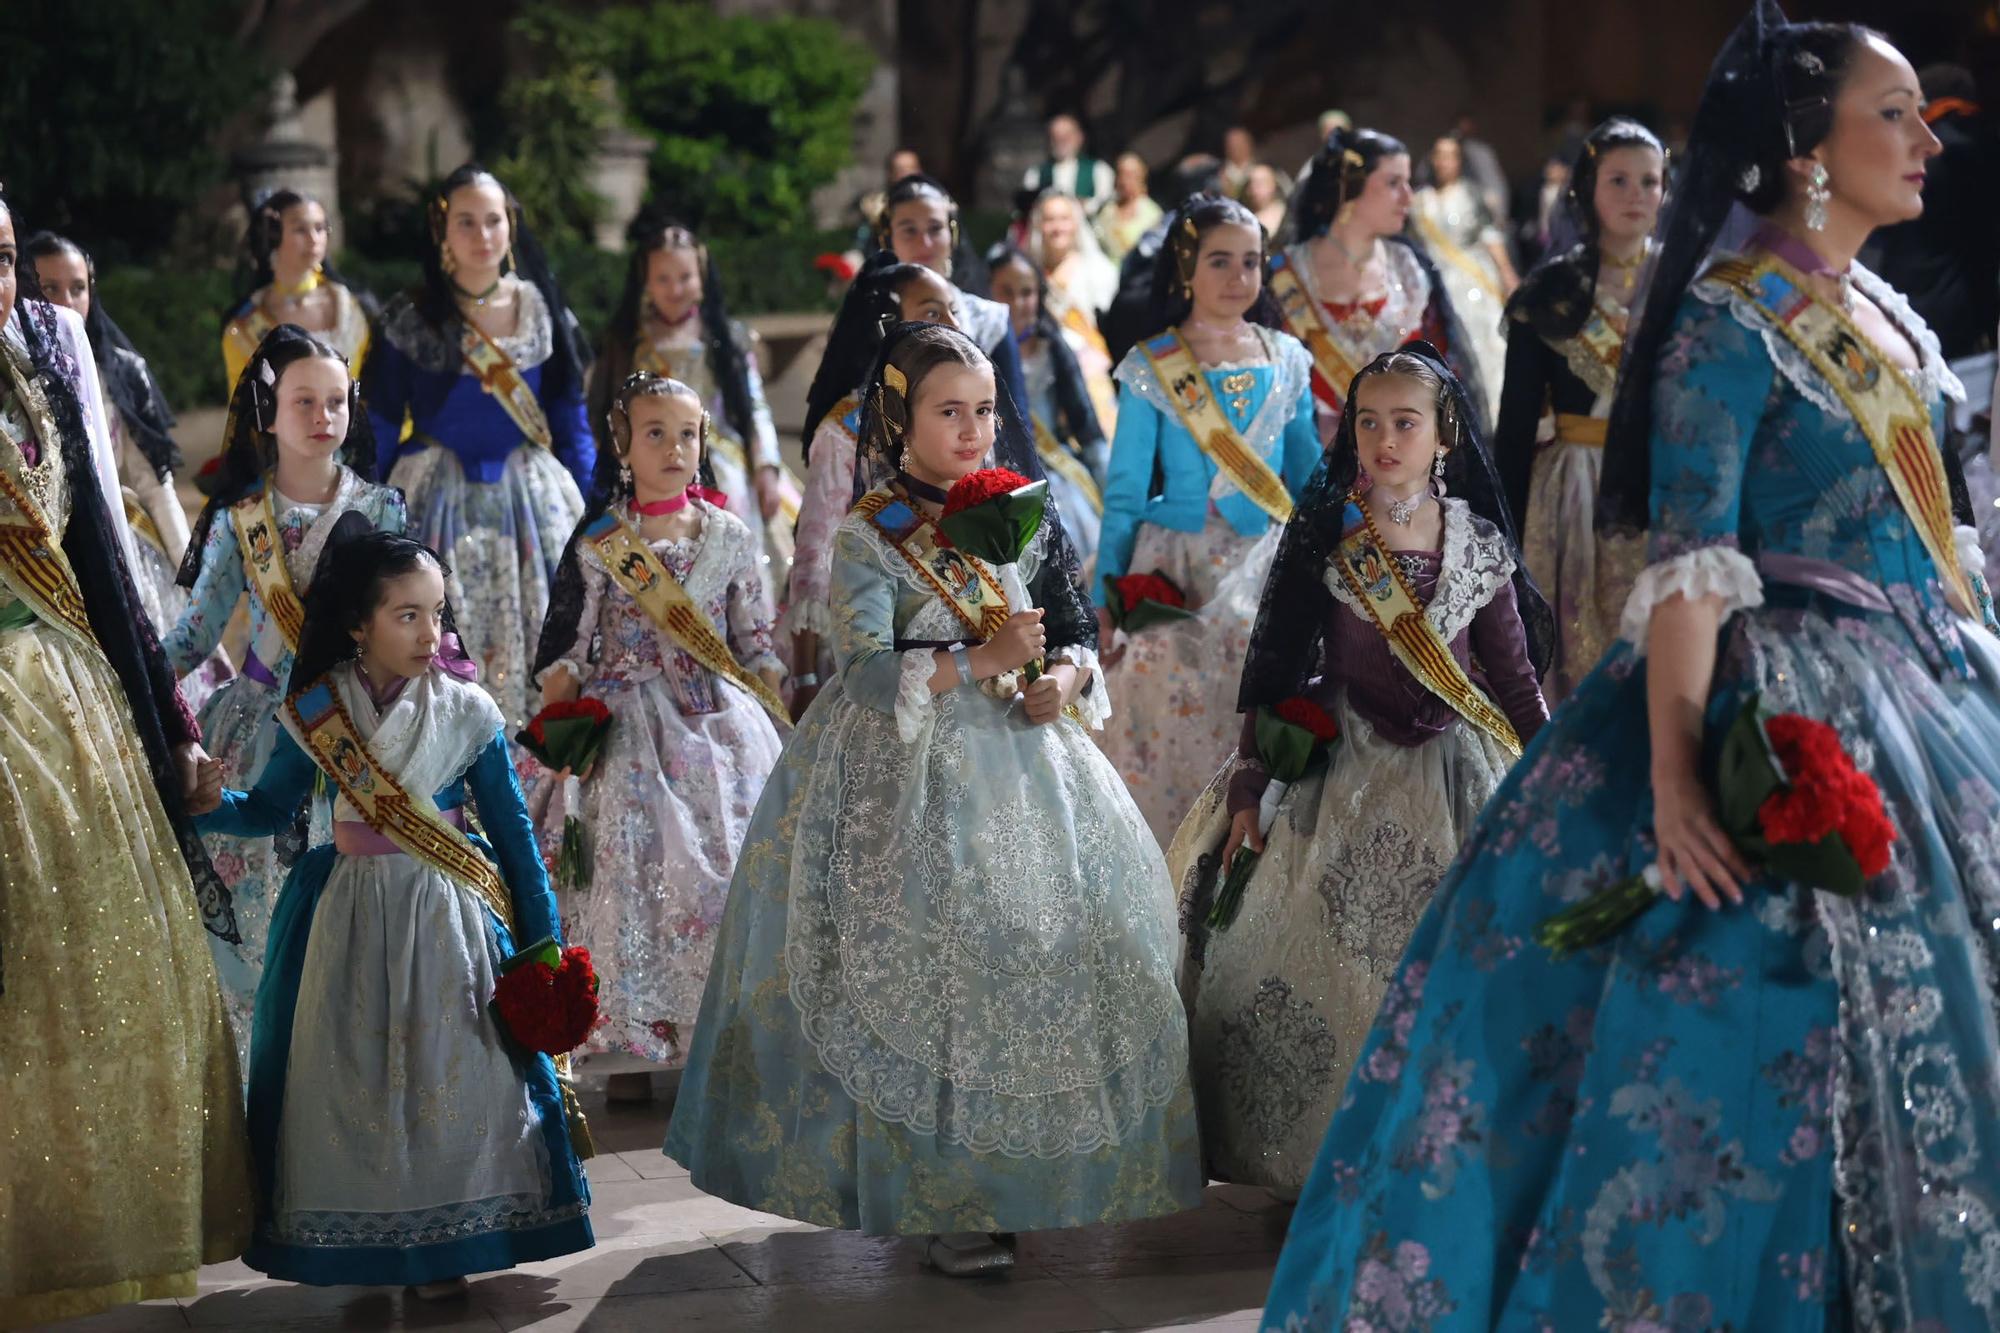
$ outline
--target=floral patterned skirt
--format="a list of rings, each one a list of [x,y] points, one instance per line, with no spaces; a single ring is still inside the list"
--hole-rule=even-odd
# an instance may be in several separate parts
[[[1127,786],[1162,849],[1170,843],[1184,816],[1237,743],[1240,727],[1237,700],[1241,669],[1280,529],[1274,525],[1259,537],[1244,537],[1212,509],[1202,531],[1190,533],[1141,524],[1128,568],[1133,573],[1162,573],[1185,593],[1195,618],[1148,628],[1133,636],[1119,635],[1125,654],[1103,672],[1113,711],[1096,740]]]
[[[537,648],[555,569],[584,508],[573,479],[550,451],[524,442],[507,459],[499,482],[468,482],[457,456],[441,445],[431,445],[398,461],[388,483],[405,491],[410,534],[439,551],[452,568],[447,587],[462,643],[480,667],[480,683],[501,707],[511,727],[522,725],[530,714],[530,671]]]
[[[783,744],[763,707],[734,684],[717,683],[720,711],[683,715],[661,677],[634,682],[593,677],[583,694],[602,701],[617,719],[576,809],[565,809],[556,778],[541,769],[528,797],[546,850],[559,846],[564,819],[573,815],[583,823],[592,872],[588,889],[558,887],[565,940],[589,948],[600,982],[600,1021],[583,1050],[582,1073],[681,1065],[696,1020],[737,855],[767,777],[778,761]]]
[[[1346,704],[1344,692],[1332,704],[1341,731],[1328,762],[1287,790],[1234,922],[1217,932],[1204,924],[1217,886],[1218,854],[1228,833],[1227,786],[1236,763],[1226,764],[1184,823],[1169,854],[1187,938],[1181,988],[1190,1011],[1190,1045],[1205,1155],[1211,1177],[1266,1186],[1287,1197],[1299,1193],[1408,938],[1465,834],[1512,761],[1498,744],[1462,720],[1422,746],[1389,743]]]
[[[238,1069],[189,875],[130,724],[128,704],[107,661],[52,628],[34,624],[0,634],[0,948],[5,950],[4,993],[0,993],[0,1295],[0,1328],[71,1318],[133,1301],[194,1295],[196,1268],[239,1255],[249,1238],[251,1196]]]
[[[1623,602],[1607,595],[1608,575],[1600,572],[1599,541],[1595,529],[1596,494],[1603,460],[1603,448],[1557,442],[1540,447],[1533,458],[1522,553],[1529,571],[1556,616],[1558,634],[1555,657],[1543,679],[1543,692],[1551,710],[1594,668],[1616,637]]]
[[[1891,868],[1855,899],[1754,879],[1736,909],[1663,901],[1608,945],[1557,963],[1532,938],[1549,914],[1652,861],[1645,663],[1618,646],[1543,729],[1485,808],[1412,938],[1298,1206],[1264,1320],[1267,1329],[1959,1330],[2000,1324],[2000,941],[2000,644],[1978,629],[1964,634],[1976,677],[1939,679],[1893,618],[1766,607],[1729,622],[1707,714],[1708,735],[1717,737],[1753,688],[1770,708],[1827,720],[1882,791],[1897,833]]]

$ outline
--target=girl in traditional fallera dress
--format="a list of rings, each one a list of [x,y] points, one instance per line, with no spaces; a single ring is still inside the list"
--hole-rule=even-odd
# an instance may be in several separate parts
[[[1508,304],[1506,370],[1494,448],[1511,512],[1519,520],[1527,565],[1557,614],[1557,649],[1543,685],[1552,705],[1571,692],[1614,640],[1625,591],[1608,567],[1600,574],[1594,509],[1612,398],[1632,310],[1639,303],[1641,272],[1660,207],[1665,176],[1664,148],[1652,133],[1632,120],[1617,118],[1601,123],[1585,140],[1562,203],[1579,240],[1532,268]]]
[[[340,518],[306,598],[305,630],[280,717],[283,731],[253,791],[227,791],[202,828],[248,838],[279,833],[319,779],[336,792],[332,843],[315,847],[293,867],[272,925],[265,982],[258,996],[249,1090],[249,1134],[259,1185],[256,1233],[244,1261],[270,1276],[317,1285],[412,1283],[425,1298],[463,1292],[464,1276],[590,1248],[589,1195],[551,1058],[518,1048],[489,1009],[501,964],[520,946],[562,937],[554,902],[509,755],[503,715],[470,677],[474,664],[452,653],[445,573],[434,553],[410,538],[372,531],[358,513]],[[469,797],[485,839],[465,834]]]
[[[176,421],[148,365],[108,313],[97,289],[94,263],[82,249],[64,237],[44,231],[29,239],[24,251],[35,268],[46,299],[76,311],[84,321],[103,392],[101,415],[117,456],[122,505],[135,539],[137,562],[132,572],[141,603],[159,636],[170,630],[186,607],[187,593],[175,581],[190,539],[186,513],[175,490],[174,470],[180,466],[180,451],[169,431]],[[183,677],[180,692],[197,712],[214,691],[236,674],[226,655],[218,648],[197,668]]]
[[[1057,322],[1081,342],[1079,361],[1095,409],[1109,429],[1115,426],[1115,389],[1111,380],[1112,363],[1097,324],[1098,316],[1111,305],[1118,292],[1118,266],[1105,256],[1078,200],[1068,195],[1047,192],[1036,200],[1028,219],[1027,251],[1044,276],[1047,287],[1045,305]]]
[[[1467,830],[1512,761],[1546,718],[1535,671],[1553,636],[1548,611],[1521,569],[1495,472],[1472,425],[1475,408],[1434,350],[1421,343],[1374,359],[1349,387],[1341,433],[1290,522],[1265,590],[1238,701],[1246,713],[1237,754],[1193,808],[1168,856],[1183,898],[1188,945],[1182,980],[1209,1173],[1297,1196],[1409,934]],[[1282,794],[1267,836],[1261,831],[1260,802],[1273,776],[1259,752],[1257,716],[1297,698],[1307,698],[1339,726],[1323,764]],[[1219,881],[1241,846],[1259,856],[1237,905],[1216,911]],[[1431,653],[1426,659],[1386,634],[1403,612],[1418,614]]]
[[[469,163],[449,175],[425,206],[432,246],[423,253],[424,283],[389,307],[362,386],[378,447],[378,472],[407,496],[413,532],[449,557],[454,603],[462,613],[467,647],[481,667],[481,682],[511,721],[524,721],[531,695],[531,666],[557,561],[581,514],[597,451],[584,412],[586,353],[579,328],[508,190],[488,172]],[[413,433],[399,444],[406,415]]]
[[[838,674],[807,712],[765,789],[737,867],[666,1152],[689,1167],[695,1187],[762,1211],[878,1234],[932,1234],[925,1257],[948,1274],[990,1272],[1012,1265],[1012,1232],[1158,1215],[1195,1205],[1201,1192],[1182,1012],[1172,990],[1173,907],[1162,861],[1130,799],[1083,729],[1105,715],[1089,607],[1073,583],[1061,529],[1051,509],[1019,564],[995,569],[937,546],[935,519],[947,485],[981,467],[995,445],[995,385],[987,359],[954,329],[909,324],[892,330],[869,386],[863,448],[899,468],[891,484],[871,491],[839,529],[835,570]],[[1001,465],[1031,466],[1030,447],[1016,425],[1001,427]],[[1024,686],[1019,669],[1039,659],[1047,671]],[[1017,607],[1001,585],[1030,590]]]
[[[1272,262],[1271,291],[1283,313],[1283,325],[1313,353],[1312,383],[1322,441],[1331,442],[1337,432],[1343,393],[1355,374],[1377,355],[1418,337],[1444,350],[1457,377],[1470,388],[1482,380],[1465,351],[1468,338],[1458,323],[1452,297],[1428,256],[1402,233],[1411,210],[1410,155],[1402,141],[1370,129],[1337,129],[1326,138],[1295,198],[1287,228],[1292,241]]]
[[[896,182],[887,193],[879,220],[877,241],[880,248],[891,251],[900,262],[926,266],[953,283],[952,323],[974,341],[994,364],[998,386],[1010,402],[1017,404],[1029,401],[1007,309],[998,302],[975,294],[957,280],[983,290],[989,285],[983,274],[956,272],[960,252],[959,209],[955,201],[939,180],[919,173]],[[977,254],[967,254],[961,262],[972,268],[978,268]]]
[[[738,849],[766,778],[779,758],[783,667],[773,651],[759,540],[742,521],[689,491],[702,467],[712,424],[695,390],[677,381],[639,370],[610,398],[609,448],[600,457],[601,484],[559,568],[536,666],[544,704],[587,696],[608,706],[614,720],[606,746],[583,783],[582,808],[561,812],[582,820],[592,869],[587,887],[568,886],[562,906],[568,936],[591,951],[599,976],[601,1025],[591,1035],[584,1070],[612,1073],[614,1096],[642,1094],[650,1068],[684,1063]],[[545,832],[560,833],[562,819],[547,817],[564,780],[552,774],[530,796]],[[699,621],[691,632],[669,617],[675,605],[690,605]]]
[[[177,672],[190,672],[214,653],[240,601],[247,599],[250,640],[243,671],[212,695],[200,712],[202,733],[229,786],[255,786],[277,742],[281,684],[291,671],[302,628],[299,609],[327,540],[343,514],[353,512],[385,531],[402,532],[407,518],[400,493],[371,482],[376,447],[353,379],[333,346],[289,323],[268,333],[250,360],[232,398],[220,469],[179,575],[187,600],[183,613],[164,638],[165,653]],[[243,839],[214,833],[205,838],[212,861],[235,901],[240,942],[214,944],[217,970],[243,1062],[247,1068],[252,1018],[274,905],[289,868],[301,853],[310,812],[302,806],[278,838]]]
[[[831,590],[835,534],[856,498],[888,478],[886,464],[864,458],[857,446],[864,384],[888,328],[903,320],[952,324],[955,290],[936,270],[884,256],[872,261],[848,288],[830,332],[823,357],[809,389],[803,435],[808,472],[780,632],[791,643],[795,672],[790,691],[792,717],[798,719],[834,672]]]
[[[1030,397],[1027,406],[1037,452],[1049,476],[1052,494],[1086,571],[1095,559],[1103,504],[1101,490],[1110,454],[1081,369],[1081,359],[1087,350],[1080,336],[1060,323],[1043,299],[1048,288],[1032,256],[1005,244],[988,253],[993,297],[1008,307]]]
[[[265,336],[278,324],[289,323],[313,333],[336,350],[355,374],[359,374],[370,348],[372,301],[352,288],[328,261],[329,229],[325,209],[319,201],[292,189],[280,189],[265,196],[252,210],[243,248],[251,274],[248,287],[230,305],[223,316],[222,347],[227,383],[233,387]]]
[[[1430,179],[1412,196],[1411,217],[1414,232],[1437,265],[1469,337],[1465,350],[1479,371],[1485,419],[1491,421],[1497,409],[1506,348],[1503,309],[1518,282],[1499,225],[1464,170],[1464,149],[1457,137],[1445,136],[1434,142],[1429,159]]]
[[[793,554],[793,530],[799,515],[800,484],[784,465],[758,367],[754,334],[727,313],[719,271],[699,237],[678,223],[647,221],[637,228],[625,286],[590,374],[589,413],[600,453],[610,444],[606,424],[613,396],[631,372],[642,369],[693,386],[706,405],[712,426],[711,446],[703,454],[729,510],[758,536],[761,584],[768,598],[782,591]]]
[[[1095,580],[1108,687],[1116,707],[1101,742],[1163,848],[1233,745],[1237,732],[1235,664],[1242,662],[1279,529],[1320,457],[1310,385],[1311,357],[1295,338],[1245,317],[1277,322],[1264,287],[1264,234],[1252,215],[1234,200],[1198,195],[1174,214],[1152,278],[1156,334],[1140,342],[1119,366],[1120,412],[1104,494],[1104,510]],[[1110,583],[1129,574],[1162,574],[1178,588],[1195,617],[1125,637],[1103,608]]]
[[[1971,617],[1987,601],[1973,562],[1953,546],[1950,473],[1932,435],[1951,382],[1931,336],[1900,296],[1849,262],[1873,226],[1918,214],[1925,160],[1936,151],[1910,65],[1879,36],[1842,25],[1789,25],[1763,2],[1725,49],[1703,98],[1614,410],[1598,521],[1649,530],[1651,560],[1626,610],[1631,637],[1583,680],[1489,802],[1412,939],[1294,1218],[1264,1321],[1268,1329],[1974,1329],[2000,1324],[1992,1256],[2000,1246],[2000,1122],[1991,1111],[2000,1062],[1994,921],[2000,917],[2000,644]],[[1721,828],[1700,774],[1752,691],[1766,708],[1828,723],[1887,804],[1889,868],[1851,898],[1752,871]],[[1564,904],[1651,865],[1667,899],[1608,941],[1558,962],[1534,941],[1538,926]],[[1740,249],[1710,250],[1733,197],[1763,216]]]
[[[94,414],[100,391],[82,320],[36,299],[33,269],[20,269],[13,213],[0,201],[0,530],[11,538],[0,549],[0,1104],[7,1108],[0,1147],[7,1216],[0,1230],[0,1327],[35,1325],[141,1300],[194,1296],[197,1267],[240,1254],[249,1232],[249,1184],[237,1066],[202,929],[234,935],[229,903],[186,816],[201,753],[199,733],[132,590],[122,513],[104,506],[118,484],[109,441]]]

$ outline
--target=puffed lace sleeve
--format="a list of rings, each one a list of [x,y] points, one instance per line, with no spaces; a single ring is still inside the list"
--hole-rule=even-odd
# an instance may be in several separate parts
[[[933,649],[895,650],[894,612],[898,580],[884,564],[889,557],[857,524],[847,523],[835,531],[832,570],[833,654],[845,694],[861,705],[894,715],[901,740],[914,743],[935,712],[929,682],[937,667]]]
[[[1773,392],[1776,370],[1760,335],[1737,318],[1728,307],[1692,293],[1684,301],[1661,361],[1653,407],[1648,564],[1629,595],[1621,620],[1621,635],[1642,653],[1654,608],[1673,596],[1722,598],[1725,617],[1763,604],[1762,582],[1752,561],[1739,549],[1740,502],[1747,458]]]

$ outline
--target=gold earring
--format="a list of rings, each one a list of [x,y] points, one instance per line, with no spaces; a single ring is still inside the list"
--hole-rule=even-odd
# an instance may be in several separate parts
[[[457,269],[457,263],[448,243],[440,242],[440,265],[444,273],[448,276],[455,276]]]

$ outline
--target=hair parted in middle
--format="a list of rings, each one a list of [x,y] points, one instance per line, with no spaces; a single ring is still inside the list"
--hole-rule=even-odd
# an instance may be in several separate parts
[[[607,424],[615,451],[621,459],[628,457],[632,446],[631,403],[642,397],[684,397],[693,402],[700,411],[698,439],[705,462],[712,428],[711,417],[696,390],[685,382],[647,370],[637,370],[628,375],[614,394],[607,412]]]
[[[940,366],[955,365],[992,372],[991,360],[969,337],[952,327],[922,322],[902,322],[887,332],[876,365],[869,379],[864,400],[861,447],[895,466],[901,466],[915,399],[925,379]]]

